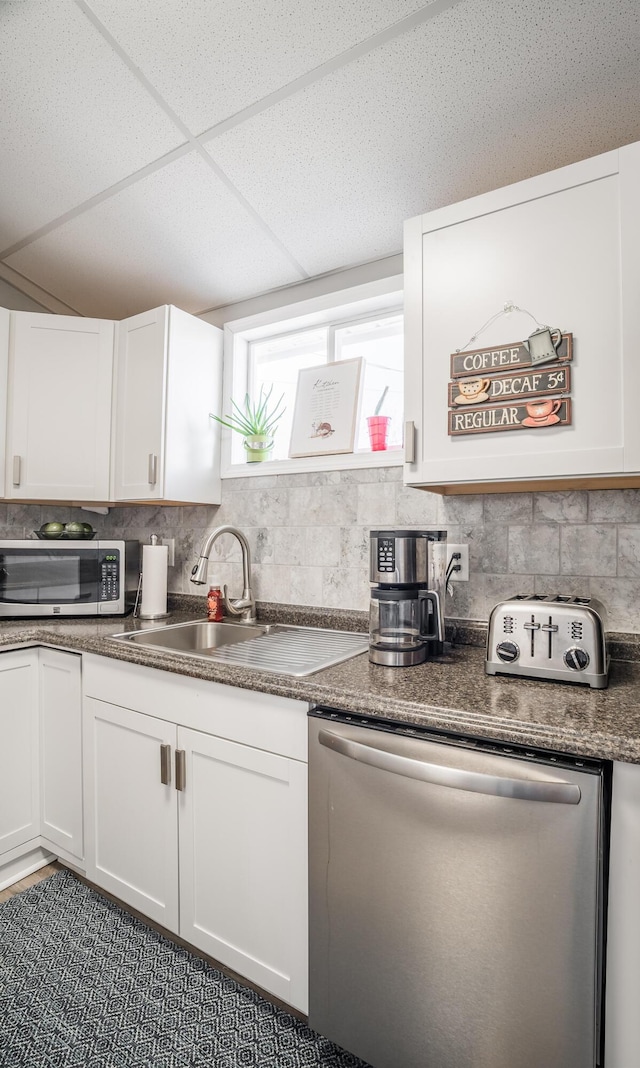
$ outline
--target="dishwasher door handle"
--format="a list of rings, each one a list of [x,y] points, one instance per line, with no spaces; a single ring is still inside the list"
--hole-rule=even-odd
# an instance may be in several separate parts
[[[573,783],[514,779],[429,763],[403,756],[356,741],[321,728],[318,737],[320,744],[342,755],[384,771],[433,784],[461,790],[507,798],[577,805],[582,797],[579,786]]]

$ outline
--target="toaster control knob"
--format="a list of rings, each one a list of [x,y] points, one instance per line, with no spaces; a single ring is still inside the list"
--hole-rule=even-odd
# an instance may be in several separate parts
[[[590,661],[589,655],[585,649],[578,647],[571,647],[564,653],[564,661],[567,667],[576,671],[581,671],[586,669]]]
[[[502,662],[509,663],[516,661],[519,655],[519,647],[514,641],[504,641],[499,643],[495,651]]]

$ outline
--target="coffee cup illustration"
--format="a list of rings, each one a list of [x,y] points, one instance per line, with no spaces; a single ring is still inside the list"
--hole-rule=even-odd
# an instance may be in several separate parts
[[[559,411],[562,403],[561,399],[548,398],[526,403],[526,409],[529,416],[523,421],[527,426],[538,425],[546,425],[559,422],[559,418],[556,413]]]
[[[455,403],[461,404],[466,403],[470,403],[487,400],[488,396],[487,391],[490,385],[490,379],[486,378],[482,379],[472,379],[458,382],[459,395],[455,399]]]

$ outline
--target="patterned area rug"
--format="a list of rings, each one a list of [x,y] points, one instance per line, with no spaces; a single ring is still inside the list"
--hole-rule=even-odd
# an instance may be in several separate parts
[[[288,1013],[278,1009],[101,897],[65,870],[0,904],[0,1067],[5,1068],[251,1068],[308,1068],[362,1068],[363,1062],[330,1043]]]

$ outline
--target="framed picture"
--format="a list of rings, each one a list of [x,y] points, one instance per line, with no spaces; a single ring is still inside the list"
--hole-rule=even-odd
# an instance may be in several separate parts
[[[362,358],[357,358],[299,370],[289,453],[289,458],[353,452],[359,404],[362,366]]]

